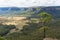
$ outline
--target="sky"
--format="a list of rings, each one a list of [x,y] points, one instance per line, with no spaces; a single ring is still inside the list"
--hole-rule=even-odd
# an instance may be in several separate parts
[[[60,0],[0,0],[0,7],[26,7],[39,6],[60,6]]]

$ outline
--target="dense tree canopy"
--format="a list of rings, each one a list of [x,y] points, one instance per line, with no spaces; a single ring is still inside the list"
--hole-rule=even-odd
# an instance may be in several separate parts
[[[40,19],[38,19],[42,22],[48,22],[52,19],[52,15],[46,12],[41,12],[41,13],[37,15]]]

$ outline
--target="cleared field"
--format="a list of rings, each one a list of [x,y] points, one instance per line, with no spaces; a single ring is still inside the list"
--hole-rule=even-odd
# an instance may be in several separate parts
[[[22,29],[23,26],[28,24],[25,23],[29,21],[24,19],[26,19],[26,17],[0,17],[0,23],[4,25],[15,25],[16,27],[17,28]]]

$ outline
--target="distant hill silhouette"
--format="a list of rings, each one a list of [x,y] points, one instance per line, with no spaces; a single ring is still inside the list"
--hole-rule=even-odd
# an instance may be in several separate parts
[[[14,16],[15,15],[19,15],[19,16],[23,14],[27,15],[33,15],[34,17],[34,15],[39,13],[43,11],[47,12],[51,14],[56,18],[60,18],[60,6],[51,6],[47,7],[29,7],[25,8],[21,7],[22,8],[16,7],[0,7],[0,15],[5,16],[9,15],[7,16],[11,15]],[[23,15],[23,16],[24,16],[25,15]]]

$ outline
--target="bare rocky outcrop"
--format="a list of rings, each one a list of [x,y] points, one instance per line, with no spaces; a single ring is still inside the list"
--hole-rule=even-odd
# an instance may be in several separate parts
[[[53,38],[45,38],[42,40],[57,40],[59,39]]]

